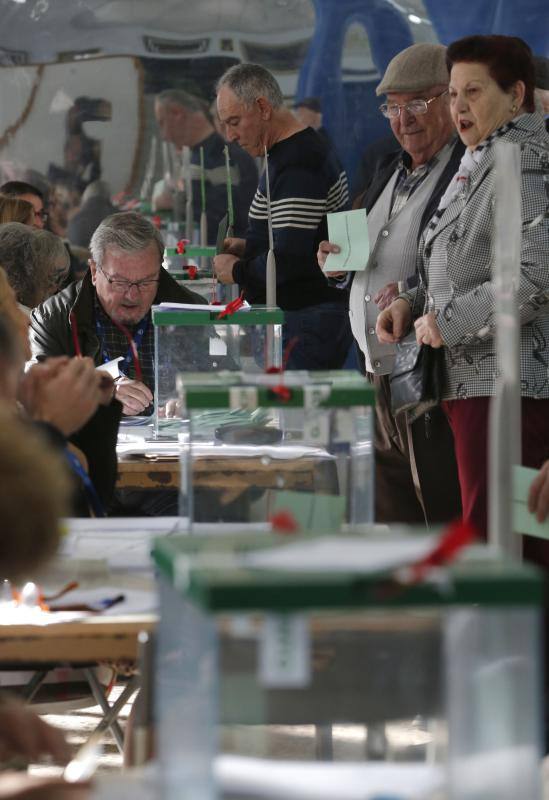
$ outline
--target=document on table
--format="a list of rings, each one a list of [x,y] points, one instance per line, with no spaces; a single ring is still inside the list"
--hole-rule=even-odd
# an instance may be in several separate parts
[[[140,571],[152,569],[151,553],[153,540],[159,536],[170,535],[184,529],[183,520],[178,517],[141,518],[137,517],[128,518],[84,519],[66,519],[65,524],[68,531],[62,542],[61,556],[76,561],[88,559],[105,560],[111,570],[132,571]]]
[[[369,257],[369,239],[366,212],[364,209],[340,212],[327,215],[328,231],[329,242],[340,247],[340,253],[329,253],[323,268],[324,272],[337,271],[363,271],[366,267]]]
[[[539,523],[534,515],[528,509],[528,498],[529,490],[533,480],[538,475],[538,470],[533,469],[520,466],[514,466],[513,471],[513,530],[517,533],[531,535],[546,539],[549,539],[549,517],[543,523]]]

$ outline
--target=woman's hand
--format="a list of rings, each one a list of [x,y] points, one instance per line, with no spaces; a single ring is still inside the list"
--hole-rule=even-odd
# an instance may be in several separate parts
[[[528,499],[528,508],[531,513],[536,515],[536,519],[540,523],[544,522],[548,515],[549,511],[549,460],[542,465],[539,473],[531,484]]]
[[[429,312],[415,321],[414,325],[416,333],[416,339],[419,344],[424,344],[429,345],[434,348],[438,348],[443,347],[444,343],[437,324],[434,312]]]
[[[410,327],[412,319],[410,305],[405,299],[397,299],[377,317],[376,332],[377,337],[380,342],[390,344],[398,342],[406,334]]]

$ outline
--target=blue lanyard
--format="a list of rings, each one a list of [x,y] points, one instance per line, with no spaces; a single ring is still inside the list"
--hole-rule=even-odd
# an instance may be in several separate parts
[[[71,469],[82,482],[88,503],[94,513],[94,517],[106,517],[105,511],[96,489],[90,477],[83,467],[76,455],[66,446],[64,454]]]
[[[112,358],[105,346],[105,332],[103,324],[96,313],[95,319],[96,331],[101,343],[101,351],[103,363],[108,363]],[[148,327],[149,321],[149,313],[138,323],[137,329],[132,338],[138,352]],[[133,361],[132,347],[130,345],[123,360],[119,364],[119,370],[124,376],[128,377],[129,372],[129,368]]]

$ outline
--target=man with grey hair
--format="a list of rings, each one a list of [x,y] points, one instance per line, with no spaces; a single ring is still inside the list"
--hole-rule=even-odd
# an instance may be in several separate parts
[[[167,302],[204,303],[200,296],[178,285],[161,266],[164,246],[161,236],[154,226],[138,213],[124,212],[112,215],[103,221],[94,233],[90,245],[91,254],[88,271],[80,282],[74,283],[33,310],[31,317],[31,345],[34,358],[77,354],[77,342],[82,355],[92,357],[97,365],[122,357],[120,364],[121,377],[116,384],[116,397],[122,403],[124,415],[151,414],[154,385],[154,341],[150,310],[153,303]],[[143,380],[137,380],[133,347],[128,344],[128,334],[137,349]]]
[[[403,50],[391,60],[376,91],[377,95],[385,94],[387,99],[380,107],[401,149],[397,152],[380,155],[372,180],[359,200],[359,206],[364,208],[370,244],[370,258],[365,272],[332,276],[344,285],[351,283],[350,312],[351,325],[364,370],[377,389],[375,450],[376,460],[376,521],[413,523],[446,521],[460,515],[460,498],[452,436],[443,413],[437,408],[430,414],[429,433],[424,418],[410,425],[404,415],[392,415],[389,377],[394,361],[394,347],[380,344],[375,334],[377,316],[394,298],[407,281],[416,281],[416,257],[418,240],[436,210],[440,198],[459,165],[464,148],[455,133],[449,110],[448,91],[449,77],[446,61],[446,48],[441,45],[420,43]],[[335,245],[323,240],[318,251],[319,264],[323,266],[329,252],[339,252]]]
[[[252,156],[261,157],[268,153],[272,225],[277,272],[277,304],[284,310],[283,343],[285,347],[292,343],[286,366],[290,369],[328,369],[342,367],[352,339],[348,322],[347,293],[331,286],[318,268],[315,255],[319,242],[325,235],[325,214],[345,210],[348,206],[347,178],[334,152],[312,128],[303,126],[284,105],[280,87],[269,71],[257,64],[240,64],[230,68],[219,80],[217,90],[218,115],[230,141],[236,142]],[[266,174],[262,173],[250,211],[246,239],[231,238],[225,242],[225,252],[214,259],[214,269],[221,283],[238,283],[250,303],[266,303],[266,262],[269,249],[269,237]]]
[[[227,175],[225,153],[226,142],[216,130],[207,105],[203,100],[181,89],[167,89],[156,96],[155,103],[155,115],[162,139],[173,144],[179,155],[185,146],[190,148],[190,170],[192,186],[192,203],[194,223],[199,226],[202,207],[201,186],[201,150],[203,155],[208,243],[215,243],[219,223],[227,212]],[[240,149],[229,146],[230,171],[235,218],[234,223],[235,234],[239,236],[245,234],[248,212],[257,184],[257,170],[254,160]],[[168,189],[163,182],[161,193],[153,195],[153,206],[157,209],[173,206],[173,189]],[[187,179],[187,175],[181,174],[183,182]]]

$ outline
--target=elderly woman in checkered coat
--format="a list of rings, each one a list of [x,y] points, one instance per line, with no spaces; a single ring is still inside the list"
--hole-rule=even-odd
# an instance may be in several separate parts
[[[453,431],[459,475],[464,519],[473,524],[482,535],[487,531],[487,438],[489,399],[494,394],[497,369],[494,334],[494,293],[491,275],[493,235],[494,142],[499,139],[521,145],[522,246],[518,297],[521,327],[522,442],[524,465],[538,468],[549,455],[549,140],[542,116],[534,111],[534,69],[529,48],[520,38],[495,36],[469,36],[450,45],[446,54],[451,72],[450,85],[451,111],[458,133],[467,148],[458,171],[450,184],[420,245],[420,255],[427,286],[421,285],[418,296],[402,295],[378,317],[377,336],[384,342],[397,342],[414,323],[417,341],[444,350],[445,376],[442,405]],[[412,309],[424,309],[423,314],[413,321]]]

